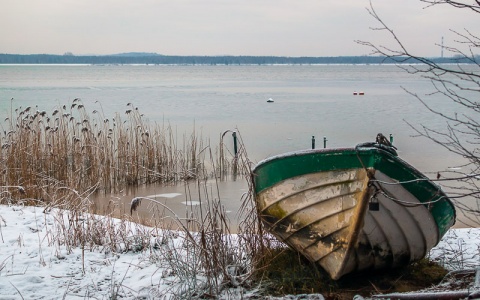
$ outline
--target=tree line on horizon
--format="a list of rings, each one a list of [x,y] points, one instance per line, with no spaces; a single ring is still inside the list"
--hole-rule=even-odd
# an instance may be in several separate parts
[[[0,54],[0,64],[121,64],[144,64],[163,65],[167,64],[190,65],[260,65],[283,64],[376,64],[420,63],[416,59],[405,57],[369,56],[349,56],[327,57],[296,57],[274,56],[172,56],[153,54],[139,54],[99,55],[93,55],[77,56],[70,53],[65,55],[42,54]],[[478,63],[480,59],[469,60],[464,57],[440,57],[431,59],[437,63]]]

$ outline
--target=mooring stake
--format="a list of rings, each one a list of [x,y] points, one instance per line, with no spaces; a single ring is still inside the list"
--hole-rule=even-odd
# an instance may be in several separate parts
[[[315,149],[315,136],[312,136],[312,149]]]
[[[324,144],[324,148],[326,148],[327,139],[324,135],[323,140]]]
[[[234,143],[234,155],[237,156],[238,149],[237,146],[237,136],[235,130],[232,134]]]

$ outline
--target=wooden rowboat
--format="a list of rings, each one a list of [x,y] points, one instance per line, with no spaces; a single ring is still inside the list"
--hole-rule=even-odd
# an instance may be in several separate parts
[[[442,189],[413,167],[398,157],[393,148],[377,143],[365,143],[352,148],[345,148],[299,151],[273,157],[260,162],[253,170],[256,203],[260,217],[266,228],[280,240],[299,252],[311,261],[317,263],[328,272],[332,279],[336,280],[346,274],[362,270],[399,267],[424,258],[431,248],[435,246],[446,232],[455,222],[455,207]]]

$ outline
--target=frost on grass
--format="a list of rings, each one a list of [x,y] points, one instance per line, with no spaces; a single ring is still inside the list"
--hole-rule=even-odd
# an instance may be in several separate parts
[[[0,296],[8,298],[34,298],[55,299],[68,298],[73,296],[98,299],[123,298],[129,299],[165,297],[170,298],[208,295],[207,286],[212,277],[202,272],[198,265],[204,263],[194,248],[193,241],[187,238],[184,232],[146,227],[123,220],[85,214],[81,215],[71,215],[69,211],[53,210],[44,213],[44,208],[0,205]],[[83,236],[78,226],[89,229],[91,236]],[[220,274],[216,277],[220,285],[228,281]]]
[[[82,243],[81,237],[77,238],[79,245],[65,244],[65,239],[70,238],[73,233],[72,220],[62,220],[63,216],[61,211],[52,211],[47,214],[43,213],[43,209],[38,207],[26,207],[6,206],[0,205],[0,213],[2,217],[0,247],[0,295],[8,297],[39,298],[50,299],[61,298],[65,296],[79,296],[83,297],[121,295],[139,295],[148,293],[154,282],[159,282],[160,275],[156,275],[157,266],[149,260],[149,251],[135,252],[124,248],[128,246],[134,248],[135,244],[133,239],[123,245],[124,249],[118,249],[122,254],[113,252],[107,245],[108,236],[98,243]],[[119,223],[112,226],[120,226],[123,224]]]
[[[448,270],[452,271],[456,270],[473,269],[480,267],[480,228],[461,228],[459,229],[450,229],[445,235],[436,247],[433,248],[430,252],[430,258],[446,268]]]
[[[231,235],[226,237],[211,231],[188,233],[183,231],[167,230],[142,226],[128,221],[76,212],[53,209],[47,211],[43,208],[0,205],[0,298],[33,298],[56,299],[77,297],[102,299],[119,298],[127,299],[190,298],[248,299],[257,297],[262,292],[260,287],[250,286],[248,290],[244,284],[250,273],[248,260],[237,245],[241,241],[239,236]],[[479,266],[479,251],[480,229],[452,229],[430,253],[430,258],[440,263],[450,270],[468,269]],[[316,295],[318,299],[322,299],[321,295]]]

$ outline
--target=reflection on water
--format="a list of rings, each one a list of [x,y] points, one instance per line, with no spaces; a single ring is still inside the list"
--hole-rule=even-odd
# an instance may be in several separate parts
[[[217,200],[221,204],[228,219],[231,232],[235,232],[239,222],[239,210],[242,203],[242,195],[248,192],[248,184],[244,178],[239,177],[221,181],[212,179],[205,182],[199,182],[194,181],[172,185],[155,185],[143,186],[136,188],[131,188],[120,193],[106,196],[98,195],[93,199],[97,213],[113,213],[113,215],[118,216],[126,214],[130,216],[130,204],[133,198],[142,197],[142,201],[139,207],[132,215],[133,218],[143,224],[149,225],[160,224],[164,223],[168,226],[178,227],[175,223],[172,218],[177,218],[184,221],[193,217],[199,219]]]
[[[423,125],[440,132],[446,132],[445,120],[433,114],[413,96],[405,92],[404,88],[422,97],[426,104],[447,115],[453,112],[468,115],[469,110],[434,92],[430,81],[407,73],[393,65],[332,65],[248,66],[68,66],[0,66],[0,114],[3,119],[11,113],[11,106],[32,106],[39,110],[50,110],[79,97],[88,109],[102,111],[107,119],[125,110],[126,104],[132,101],[151,122],[173,125],[176,140],[180,142],[184,133],[190,134],[194,127],[198,135],[208,139],[211,145],[217,145],[220,134],[226,130],[239,129],[250,159],[255,163],[269,156],[310,147],[312,135],[317,137],[317,146],[325,135],[328,140],[327,147],[352,147],[359,143],[373,141],[378,132],[393,134],[401,157],[431,178],[439,172],[446,172],[465,163],[463,159],[428,140],[415,137],[416,133],[409,124],[419,128]],[[247,192],[247,184],[241,179],[231,181],[209,182],[199,191],[195,184],[171,186],[152,186],[126,190],[121,193],[95,199],[98,211],[113,211],[118,214],[129,214],[129,204],[133,197],[155,195],[154,200],[171,209],[181,218],[187,217],[206,202],[204,195],[208,191],[212,199],[220,199],[234,227],[243,192]],[[136,215],[145,221],[167,210],[158,211],[161,206],[143,201]],[[365,91],[365,95],[353,96],[352,91]],[[266,103],[267,98],[275,98],[275,103]],[[231,138],[227,146],[232,149]],[[465,167],[462,172],[471,173]]]
[[[151,198],[172,198],[182,195],[179,193],[168,193],[164,194],[159,194],[146,196],[144,197]]]
[[[230,232],[235,233],[242,218],[239,212],[245,194],[249,192],[247,181],[242,176],[225,180],[210,180],[203,182],[190,181],[173,185],[153,185],[130,188],[120,193],[106,196],[98,196],[93,200],[98,213],[112,213],[116,216],[130,215],[130,204],[133,198],[142,197],[142,205],[132,214],[133,220],[146,225],[155,225],[167,228],[178,229],[179,225],[176,220],[180,220],[182,224],[195,231],[195,227],[187,225],[193,220],[199,221],[205,218],[206,212],[212,208],[213,202],[217,202],[221,205],[221,209],[227,218]],[[457,221],[454,227],[459,228],[470,227],[472,223],[463,213],[457,210]],[[448,192],[447,186],[459,188],[458,184],[450,182],[444,186],[444,190]],[[470,200],[461,200],[464,204],[474,205],[474,199]],[[453,169],[457,171],[462,169],[459,167],[446,168],[447,172]],[[433,179],[437,173],[427,173],[426,175]]]

